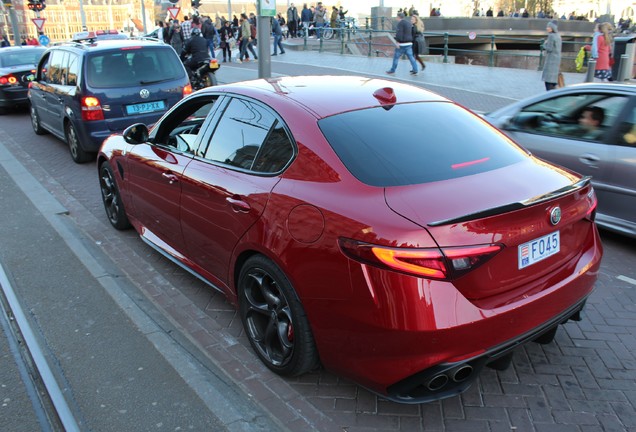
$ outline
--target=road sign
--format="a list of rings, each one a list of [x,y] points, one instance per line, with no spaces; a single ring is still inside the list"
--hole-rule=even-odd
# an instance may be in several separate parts
[[[32,18],[31,20],[35,25],[38,31],[42,31],[46,18]]]
[[[476,38],[476,34],[474,31],[469,33],[469,38],[470,40],[474,40]]]
[[[180,7],[169,7],[167,9],[172,19],[176,19],[180,11]]]
[[[48,46],[50,39],[45,35],[40,35],[38,41],[39,39],[39,43],[43,46]]]

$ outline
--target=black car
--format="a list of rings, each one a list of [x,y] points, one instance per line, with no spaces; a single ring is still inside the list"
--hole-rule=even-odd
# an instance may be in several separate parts
[[[102,40],[94,32],[83,32],[72,42],[53,46],[44,53],[38,65],[36,75],[29,92],[32,126],[36,134],[50,133],[67,142],[73,159],[77,163],[87,162],[93,159],[103,140],[112,134],[123,131],[129,125],[140,122],[151,124],[155,122],[170,108],[192,91],[186,71],[177,54],[171,46],[155,41],[125,39],[119,40]]]
[[[45,47],[35,46],[17,46],[13,47],[7,47],[0,49],[0,114],[4,114],[9,109],[21,106],[28,106],[28,100],[27,95],[29,82],[34,78],[37,64],[45,50]]]

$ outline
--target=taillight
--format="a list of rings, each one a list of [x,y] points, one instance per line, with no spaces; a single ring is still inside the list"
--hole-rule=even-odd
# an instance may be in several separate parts
[[[0,85],[14,85],[18,83],[18,81],[16,77],[12,75],[8,75],[0,77]]]
[[[594,221],[595,220],[597,205],[598,205],[598,201],[594,190],[593,187],[590,187],[590,190],[587,195],[588,200],[590,201],[590,205],[586,213],[586,218],[590,220],[590,221]]]
[[[340,239],[339,244],[342,251],[350,258],[360,262],[389,270],[429,279],[448,280],[455,279],[476,268],[491,258],[501,250],[503,246],[496,244],[441,248],[392,248],[365,243],[350,239]]]
[[[81,112],[82,120],[87,121],[103,120],[104,116],[101,104],[98,98],[91,96],[82,97],[81,102]]]
[[[190,84],[187,84],[183,89],[183,97],[184,97],[192,93],[193,92],[192,87]]]

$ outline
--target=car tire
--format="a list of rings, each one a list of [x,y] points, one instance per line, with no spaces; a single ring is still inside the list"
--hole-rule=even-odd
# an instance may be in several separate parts
[[[247,260],[241,269],[238,281],[239,311],[244,328],[250,343],[260,359],[270,369],[281,376],[298,376],[310,371],[319,365],[319,358],[308,319],[296,294],[286,276],[272,261],[261,255],[255,255]]]
[[[102,199],[107,216],[112,226],[119,230],[130,229],[131,225],[125,211],[121,196],[118,189],[113,170],[109,162],[104,162],[99,169],[99,180]]]
[[[34,106],[30,105],[30,112],[31,122],[33,130],[36,135],[43,135],[47,133],[48,132],[44,129],[43,129],[40,122],[40,118],[36,108]]]
[[[88,162],[92,160],[93,154],[85,151],[82,147],[76,129],[70,121],[66,123],[65,131],[66,139],[69,149],[73,161],[79,164]]]

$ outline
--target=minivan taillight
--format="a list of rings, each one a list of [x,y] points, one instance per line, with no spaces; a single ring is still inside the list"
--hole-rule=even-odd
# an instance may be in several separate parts
[[[498,253],[503,247],[497,244],[441,248],[393,248],[369,244],[350,239],[340,239],[339,244],[341,249],[348,257],[357,261],[377,267],[428,279],[447,280],[455,279],[479,266]]]
[[[182,94],[183,94],[183,98],[184,97],[192,93],[193,91],[191,84],[188,84],[184,86]]]
[[[98,98],[91,96],[82,97],[81,102],[81,114],[82,120],[87,121],[104,120],[104,116],[101,104]]]

